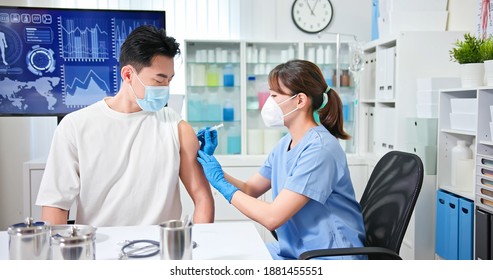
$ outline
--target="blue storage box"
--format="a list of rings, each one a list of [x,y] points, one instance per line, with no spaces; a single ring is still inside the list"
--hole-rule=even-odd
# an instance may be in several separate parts
[[[463,198],[459,198],[459,231],[458,258],[460,260],[473,260],[473,230],[474,208],[474,203],[470,200]]]
[[[446,220],[446,208],[447,194],[441,190],[437,190],[436,207],[436,240],[435,244],[436,246],[435,250],[438,255],[442,257],[446,254],[446,250],[447,246],[445,242],[445,238],[444,237],[447,231],[446,228],[447,221]]]
[[[459,198],[454,195],[441,190],[437,191],[437,215],[436,238],[436,253],[444,259],[453,260],[457,260],[459,253],[458,245],[459,243]]]

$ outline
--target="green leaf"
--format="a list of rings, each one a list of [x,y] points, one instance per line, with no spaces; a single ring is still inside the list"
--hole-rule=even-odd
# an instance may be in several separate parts
[[[485,40],[476,37],[471,35],[470,33],[465,33],[463,41],[457,40],[454,45],[456,46],[449,52],[451,61],[458,62],[459,64],[476,63],[481,63],[485,61],[484,56],[480,49],[484,44]],[[493,48],[493,42],[492,45]]]

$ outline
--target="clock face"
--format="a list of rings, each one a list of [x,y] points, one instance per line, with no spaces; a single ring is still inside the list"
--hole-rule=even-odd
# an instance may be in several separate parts
[[[292,18],[295,24],[298,28],[304,32],[311,33],[317,33],[325,29],[329,24],[331,20],[333,15],[333,11],[332,6],[329,0],[295,0],[292,7]]]

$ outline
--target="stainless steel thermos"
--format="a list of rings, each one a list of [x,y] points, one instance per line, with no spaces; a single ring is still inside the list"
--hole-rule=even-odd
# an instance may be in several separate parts
[[[25,222],[12,225],[8,228],[9,240],[9,258],[12,260],[45,260],[49,259],[50,249],[50,227],[48,223],[41,221],[35,221],[31,218],[27,218]]]
[[[46,260],[50,259],[57,260],[95,260],[95,244],[96,228],[88,225],[58,225],[50,226],[49,223],[41,221],[35,221],[31,218],[26,218],[25,222],[12,225],[8,228],[9,240],[9,259],[14,260]]]
[[[51,258],[54,260],[95,260],[95,240],[96,228],[86,225],[57,225],[51,227]]]

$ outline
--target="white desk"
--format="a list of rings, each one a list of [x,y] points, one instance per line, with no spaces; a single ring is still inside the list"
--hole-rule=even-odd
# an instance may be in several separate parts
[[[193,260],[261,260],[272,259],[265,245],[252,222],[229,222],[227,223],[199,224],[194,225],[192,233],[192,238],[198,245],[193,251]],[[126,240],[149,239],[159,241],[159,226],[154,226],[111,227],[101,227],[96,230],[96,259],[101,260],[114,260],[118,258],[121,246],[116,243]],[[8,234],[5,230],[0,233],[0,260],[8,260]],[[149,258],[145,259],[159,259],[159,255]]]

